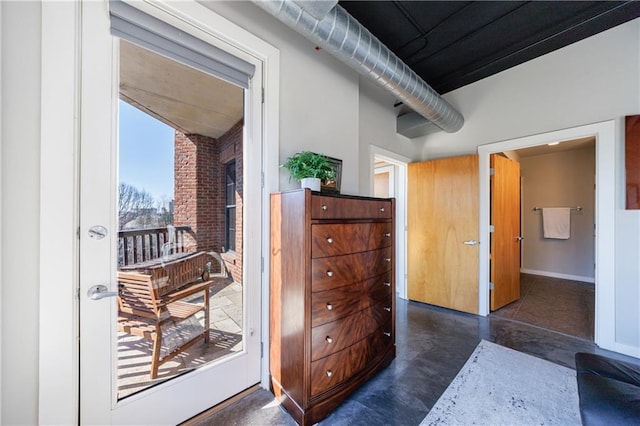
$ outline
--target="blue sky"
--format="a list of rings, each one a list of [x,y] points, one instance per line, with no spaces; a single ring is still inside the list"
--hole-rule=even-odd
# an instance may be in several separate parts
[[[163,196],[167,200],[173,199],[174,179],[174,130],[170,127],[123,101],[119,101],[119,181],[133,185],[150,193],[159,202]]]

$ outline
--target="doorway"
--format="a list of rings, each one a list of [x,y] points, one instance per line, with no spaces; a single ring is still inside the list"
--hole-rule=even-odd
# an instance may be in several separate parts
[[[245,245],[246,235],[264,235],[262,177],[272,189],[272,174],[265,174],[263,147],[262,59],[238,49],[236,44],[223,42],[220,37],[206,36],[213,31],[201,22],[215,23],[219,17],[201,6],[191,3],[180,4],[200,18],[197,28],[147,2],[136,5],[154,16],[162,16],[164,24],[179,26],[181,41],[198,33],[200,40],[252,64],[256,72],[239,92],[241,116],[212,143],[209,130],[194,129],[196,123],[212,124],[214,120],[196,120],[187,124],[179,119],[197,116],[194,107],[203,106],[194,95],[172,119],[165,109],[172,97],[134,84],[122,88],[129,76],[120,74],[130,63],[130,58],[117,56],[128,47],[109,33],[110,19],[103,4],[88,2],[82,9],[81,119],[80,126],[80,262],[80,424],[122,424],[179,423],[261,381],[262,292],[265,285],[261,269],[261,244]],[[172,228],[145,243],[130,243],[132,253],[123,249],[119,256],[118,177],[120,171],[116,112],[119,97],[174,126],[174,163],[185,167],[174,167],[174,201],[160,211],[174,214]],[[119,379],[138,373],[121,373],[119,360],[136,356],[129,353],[121,358],[120,333],[137,337],[132,329],[150,317],[123,308],[124,294],[142,294],[141,286],[127,286],[146,274],[149,293],[163,293],[168,286],[174,293],[158,307],[156,329],[143,336],[157,345],[159,334],[165,335],[165,320],[184,317],[193,320],[193,328],[210,329],[191,345],[185,327],[173,333],[181,353],[174,358],[185,357],[185,369],[172,372],[169,362],[160,368],[155,383],[125,397]],[[227,333],[225,356],[207,359],[204,352],[184,354],[205,348],[220,329],[212,325],[214,312],[203,307],[214,302],[207,294],[223,292],[210,280],[220,274],[226,274],[241,291],[234,297],[241,307],[231,341]],[[211,255],[200,265],[178,268],[169,276],[154,276],[157,271],[164,273],[175,260],[164,258],[184,254]],[[168,77],[164,66],[142,68],[162,75],[146,76],[144,83],[176,81],[180,76]],[[149,219],[157,220],[158,209],[143,209],[136,211],[144,216],[122,221],[137,226]],[[90,298],[91,286],[103,283],[111,297]],[[159,265],[144,264],[148,272],[142,272],[139,263],[156,261],[142,254],[149,245],[151,256],[160,254]],[[229,225],[226,230],[207,228],[214,210],[222,219],[212,223]],[[232,197],[221,197],[220,209],[211,205],[214,197],[206,192],[213,190]],[[186,79],[207,96],[207,81]],[[221,141],[233,129],[241,142],[225,144]],[[121,314],[132,314],[131,323],[120,329]],[[182,287],[183,276],[188,286],[195,282],[198,294]],[[141,361],[137,367],[151,374],[148,363]],[[125,258],[133,264],[134,270],[124,271]],[[182,173],[196,185],[178,179]],[[230,164],[235,166],[235,179],[231,178]],[[145,157],[154,152],[155,147],[140,156]],[[174,346],[167,344],[168,352],[172,355]],[[138,97],[141,91],[152,100]],[[160,59],[147,57],[143,63]],[[215,186],[209,178],[222,182]]]
[[[370,185],[372,196],[385,198],[390,197],[396,198],[396,258],[404,260],[396,265],[396,292],[400,298],[407,299],[406,274],[407,267],[406,250],[406,216],[407,212],[406,205],[407,165],[410,159],[379,147],[370,146]]]
[[[491,154],[547,144],[555,142],[572,140],[588,137],[594,137],[596,142],[596,194],[595,215],[596,219],[595,242],[595,293],[596,307],[594,317],[594,342],[605,349],[616,350],[615,331],[614,265],[614,229],[612,219],[615,215],[615,126],[613,121],[599,123],[551,132],[477,147],[480,158],[480,241],[490,241],[489,170],[489,158]],[[481,243],[479,268],[480,286],[480,315],[489,315],[489,254],[488,245]]]
[[[118,125],[118,204],[117,275],[121,293],[118,299],[117,376],[118,401],[166,381],[241,353],[244,347],[244,292],[249,288],[243,277],[243,234],[243,205],[243,89],[129,42],[120,39]],[[169,285],[186,295],[173,302],[172,292],[156,289],[156,306],[142,306],[153,292],[139,287],[145,283],[130,278],[131,274],[149,275],[171,279]],[[202,271],[181,279],[174,275],[177,269],[201,268],[200,261],[207,267],[207,278],[192,279]],[[172,315],[178,307],[194,314]],[[209,289],[200,288],[206,280]],[[157,325],[162,331],[149,331]]]
[[[548,144],[501,153],[520,165],[520,174],[515,179],[521,188],[519,228],[514,235],[519,235],[521,251],[520,262],[517,272],[521,279],[519,299],[494,311],[492,315],[530,324],[584,339],[593,340],[595,300],[594,273],[595,243],[594,239],[595,211],[595,137]],[[566,227],[567,235],[548,235],[544,233],[543,207],[564,207],[565,222],[557,226]],[[494,223],[496,233],[500,224]]]

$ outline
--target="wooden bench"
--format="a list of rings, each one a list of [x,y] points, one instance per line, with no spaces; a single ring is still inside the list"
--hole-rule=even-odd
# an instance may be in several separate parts
[[[209,289],[213,281],[209,280],[210,263],[217,258],[205,253],[192,253],[129,266],[118,271],[119,294],[118,299],[119,310],[118,331],[145,338],[153,342],[152,359],[150,373],[151,380],[156,378],[159,366],[202,339],[206,344],[209,340]],[[162,346],[166,346],[162,336],[169,330],[180,325],[202,311],[204,316],[203,331],[187,338],[173,348],[168,348],[168,353],[161,357]],[[194,302],[198,293],[203,293],[203,302]]]

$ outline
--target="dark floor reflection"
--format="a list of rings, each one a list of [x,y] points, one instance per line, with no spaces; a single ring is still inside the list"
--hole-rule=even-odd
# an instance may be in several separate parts
[[[593,342],[496,316],[483,317],[452,311],[423,304],[398,300],[397,307],[397,357],[390,366],[364,385],[319,425],[418,425],[426,415],[462,367],[479,342],[484,339],[574,369],[574,354],[579,351],[601,353],[637,363],[637,360],[597,348]],[[296,425],[291,417],[275,403],[271,394],[263,389],[195,424],[202,425]]]

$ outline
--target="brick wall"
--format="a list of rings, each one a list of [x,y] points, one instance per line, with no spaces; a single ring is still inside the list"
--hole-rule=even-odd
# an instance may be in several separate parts
[[[236,159],[236,251],[221,254],[235,282],[242,283],[242,182],[243,170],[242,164],[243,124],[241,120],[217,140],[206,136],[194,134],[186,134],[176,131],[175,136],[175,153],[174,164],[175,184],[174,225],[191,225],[192,233],[185,241],[188,251],[213,251],[220,252],[224,244],[225,204],[225,164]]]
[[[222,209],[221,176],[219,157],[219,145],[215,139],[195,134],[186,134],[176,131],[175,138],[175,160],[174,165],[175,187],[174,223],[176,226],[185,225],[191,226],[192,232],[188,247],[189,251],[211,250],[219,251],[223,230],[224,217],[220,213]]]

